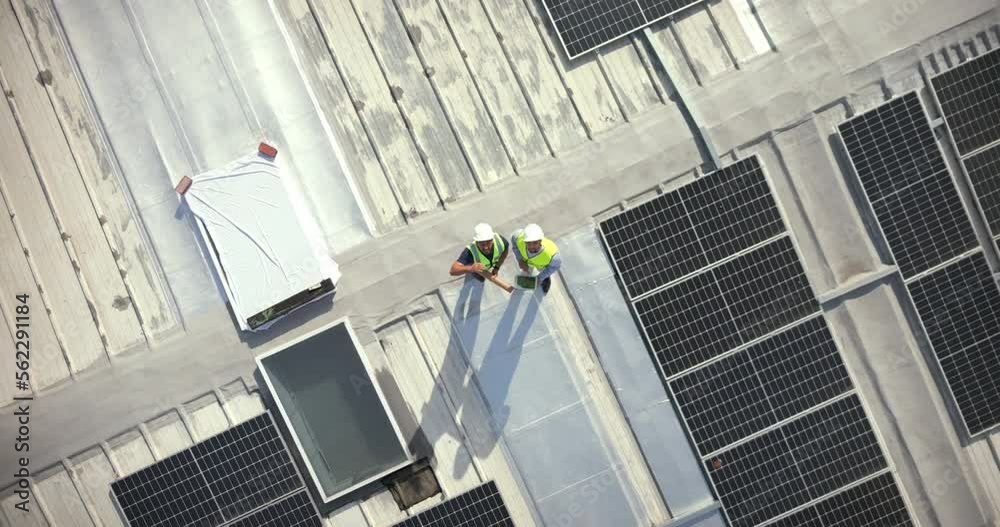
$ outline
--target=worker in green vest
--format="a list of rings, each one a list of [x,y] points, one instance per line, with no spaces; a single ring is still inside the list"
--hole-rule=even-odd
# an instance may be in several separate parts
[[[508,255],[508,247],[503,237],[495,233],[489,224],[481,223],[474,227],[473,243],[466,247],[450,268],[450,275],[457,276],[467,273],[482,283],[485,279],[478,273],[487,271],[495,276],[503,264]]]
[[[511,244],[514,248],[514,254],[522,271],[527,272],[532,268],[540,270],[535,283],[541,283],[542,290],[547,293],[551,284],[551,275],[561,267],[561,257],[558,252],[558,248],[555,243],[545,237],[541,228],[536,224],[529,224],[522,230],[516,232],[511,239]]]

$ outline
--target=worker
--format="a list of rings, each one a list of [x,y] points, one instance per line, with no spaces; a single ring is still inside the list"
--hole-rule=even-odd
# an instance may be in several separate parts
[[[514,254],[522,271],[528,272],[531,267],[541,271],[536,278],[536,283],[541,283],[542,290],[547,293],[551,284],[551,275],[561,267],[561,257],[558,252],[558,248],[555,243],[545,237],[541,228],[536,224],[529,224],[522,230],[517,231],[511,239],[511,244],[514,248]]]
[[[482,222],[474,227],[473,243],[466,247],[455,262],[451,264],[450,273],[453,277],[468,273],[482,283],[485,279],[479,273],[488,272],[496,276],[508,255],[508,246],[502,236],[496,234],[490,225]]]

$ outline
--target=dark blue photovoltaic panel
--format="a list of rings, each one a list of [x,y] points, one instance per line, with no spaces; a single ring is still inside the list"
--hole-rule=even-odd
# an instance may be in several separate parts
[[[913,525],[898,487],[891,473],[884,473],[839,493],[769,525],[767,527],[908,527]]]
[[[926,117],[918,95],[910,93],[844,123],[840,127],[841,136],[891,251],[904,277],[909,278],[943,263],[976,247],[978,243],[973,228]]]
[[[649,343],[667,378],[816,312],[819,308],[791,240],[786,236],[635,302],[636,311]]]
[[[216,527],[285,496],[304,485],[269,413],[264,413],[159,462],[111,484],[112,492],[131,527]]]
[[[262,414],[190,448],[200,466],[225,519],[230,520],[303,486],[293,462],[268,414]]]
[[[1000,423],[1000,293],[984,255],[980,253],[956,262],[909,284],[910,293],[946,379],[953,393],[962,416],[973,435]]]
[[[812,507],[826,527],[908,527],[913,525],[899,489],[891,474],[885,473],[825,500]]]
[[[697,3],[703,0],[543,0],[553,24],[562,42],[568,56],[572,59]]]
[[[222,514],[212,500],[212,494],[190,450],[185,450],[113,483],[110,487],[131,527],[171,527],[176,525],[212,527],[222,524]]]
[[[671,387],[701,455],[706,455],[849,391],[852,387],[850,378],[823,317],[816,317],[730,356],[671,381]]]
[[[399,524],[394,527],[513,527],[513,522],[495,483],[491,481],[470,491],[450,499]]]
[[[849,484],[885,469],[887,465],[879,444],[857,396],[853,395],[790,422],[783,426],[723,452],[706,461],[706,467],[733,527],[751,527],[785,513]]]
[[[967,62],[932,79],[932,84],[939,100],[947,123],[951,131],[960,154],[964,156],[996,141],[1000,140],[1000,50],[994,50]]]
[[[778,206],[772,196],[763,170],[755,156],[738,162],[698,179],[674,192],[667,193],[601,222],[601,228],[608,249],[617,266],[622,282],[630,298],[636,298],[708,265],[729,257],[783,233],[785,229]]]

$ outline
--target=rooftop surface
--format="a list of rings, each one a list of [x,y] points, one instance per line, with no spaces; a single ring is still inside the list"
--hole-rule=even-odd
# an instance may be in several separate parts
[[[388,526],[487,481],[496,481],[517,525],[721,525],[716,503],[664,393],[595,232],[596,220],[689,182],[718,166],[756,155],[765,168],[811,282],[915,515],[922,526],[996,526],[1000,518],[1000,434],[964,437],[897,270],[858,190],[836,126],[898,95],[925,88],[928,76],[1000,46],[1000,10],[994,0],[941,3],[887,0],[714,0],[570,62],[536,0],[336,0],[147,2],[14,0],[0,4],[0,81],[7,104],[0,105],[0,190],[9,219],[0,222],[0,307],[9,319],[17,293],[32,295],[31,513],[18,511],[9,488],[0,495],[0,525],[19,526],[123,525],[108,495],[109,483],[264,411],[267,397],[255,374],[254,356],[348,315],[413,454],[430,458],[443,493],[403,512],[385,490],[326,511],[327,526]],[[239,332],[189,216],[172,189],[177,179],[222,165],[254,149],[261,140],[279,145],[279,159],[308,204],[343,275],[334,300],[307,307],[260,335]],[[480,220],[507,234],[529,222],[539,222],[569,260],[548,295],[478,290],[446,272]],[[15,444],[14,362],[0,365],[0,432],[3,444]],[[0,448],[0,487],[13,483],[18,452]],[[0,338],[13,346],[14,326],[0,324]],[[594,502],[583,491],[601,483]]]

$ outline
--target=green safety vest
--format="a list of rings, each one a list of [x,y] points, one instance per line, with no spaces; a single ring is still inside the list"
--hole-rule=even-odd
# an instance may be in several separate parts
[[[543,269],[549,265],[554,255],[558,252],[558,248],[554,242],[546,238],[541,239],[542,249],[538,254],[532,257],[528,257],[528,253],[524,239],[524,233],[522,232],[516,237],[516,245],[526,264],[537,269]]]
[[[494,237],[494,246],[492,255],[492,259],[489,258],[479,250],[478,246],[475,242],[468,247],[473,257],[474,263],[477,262],[481,263],[485,266],[487,270],[492,270],[499,262],[501,256],[506,248],[503,240],[500,236],[496,235]]]

